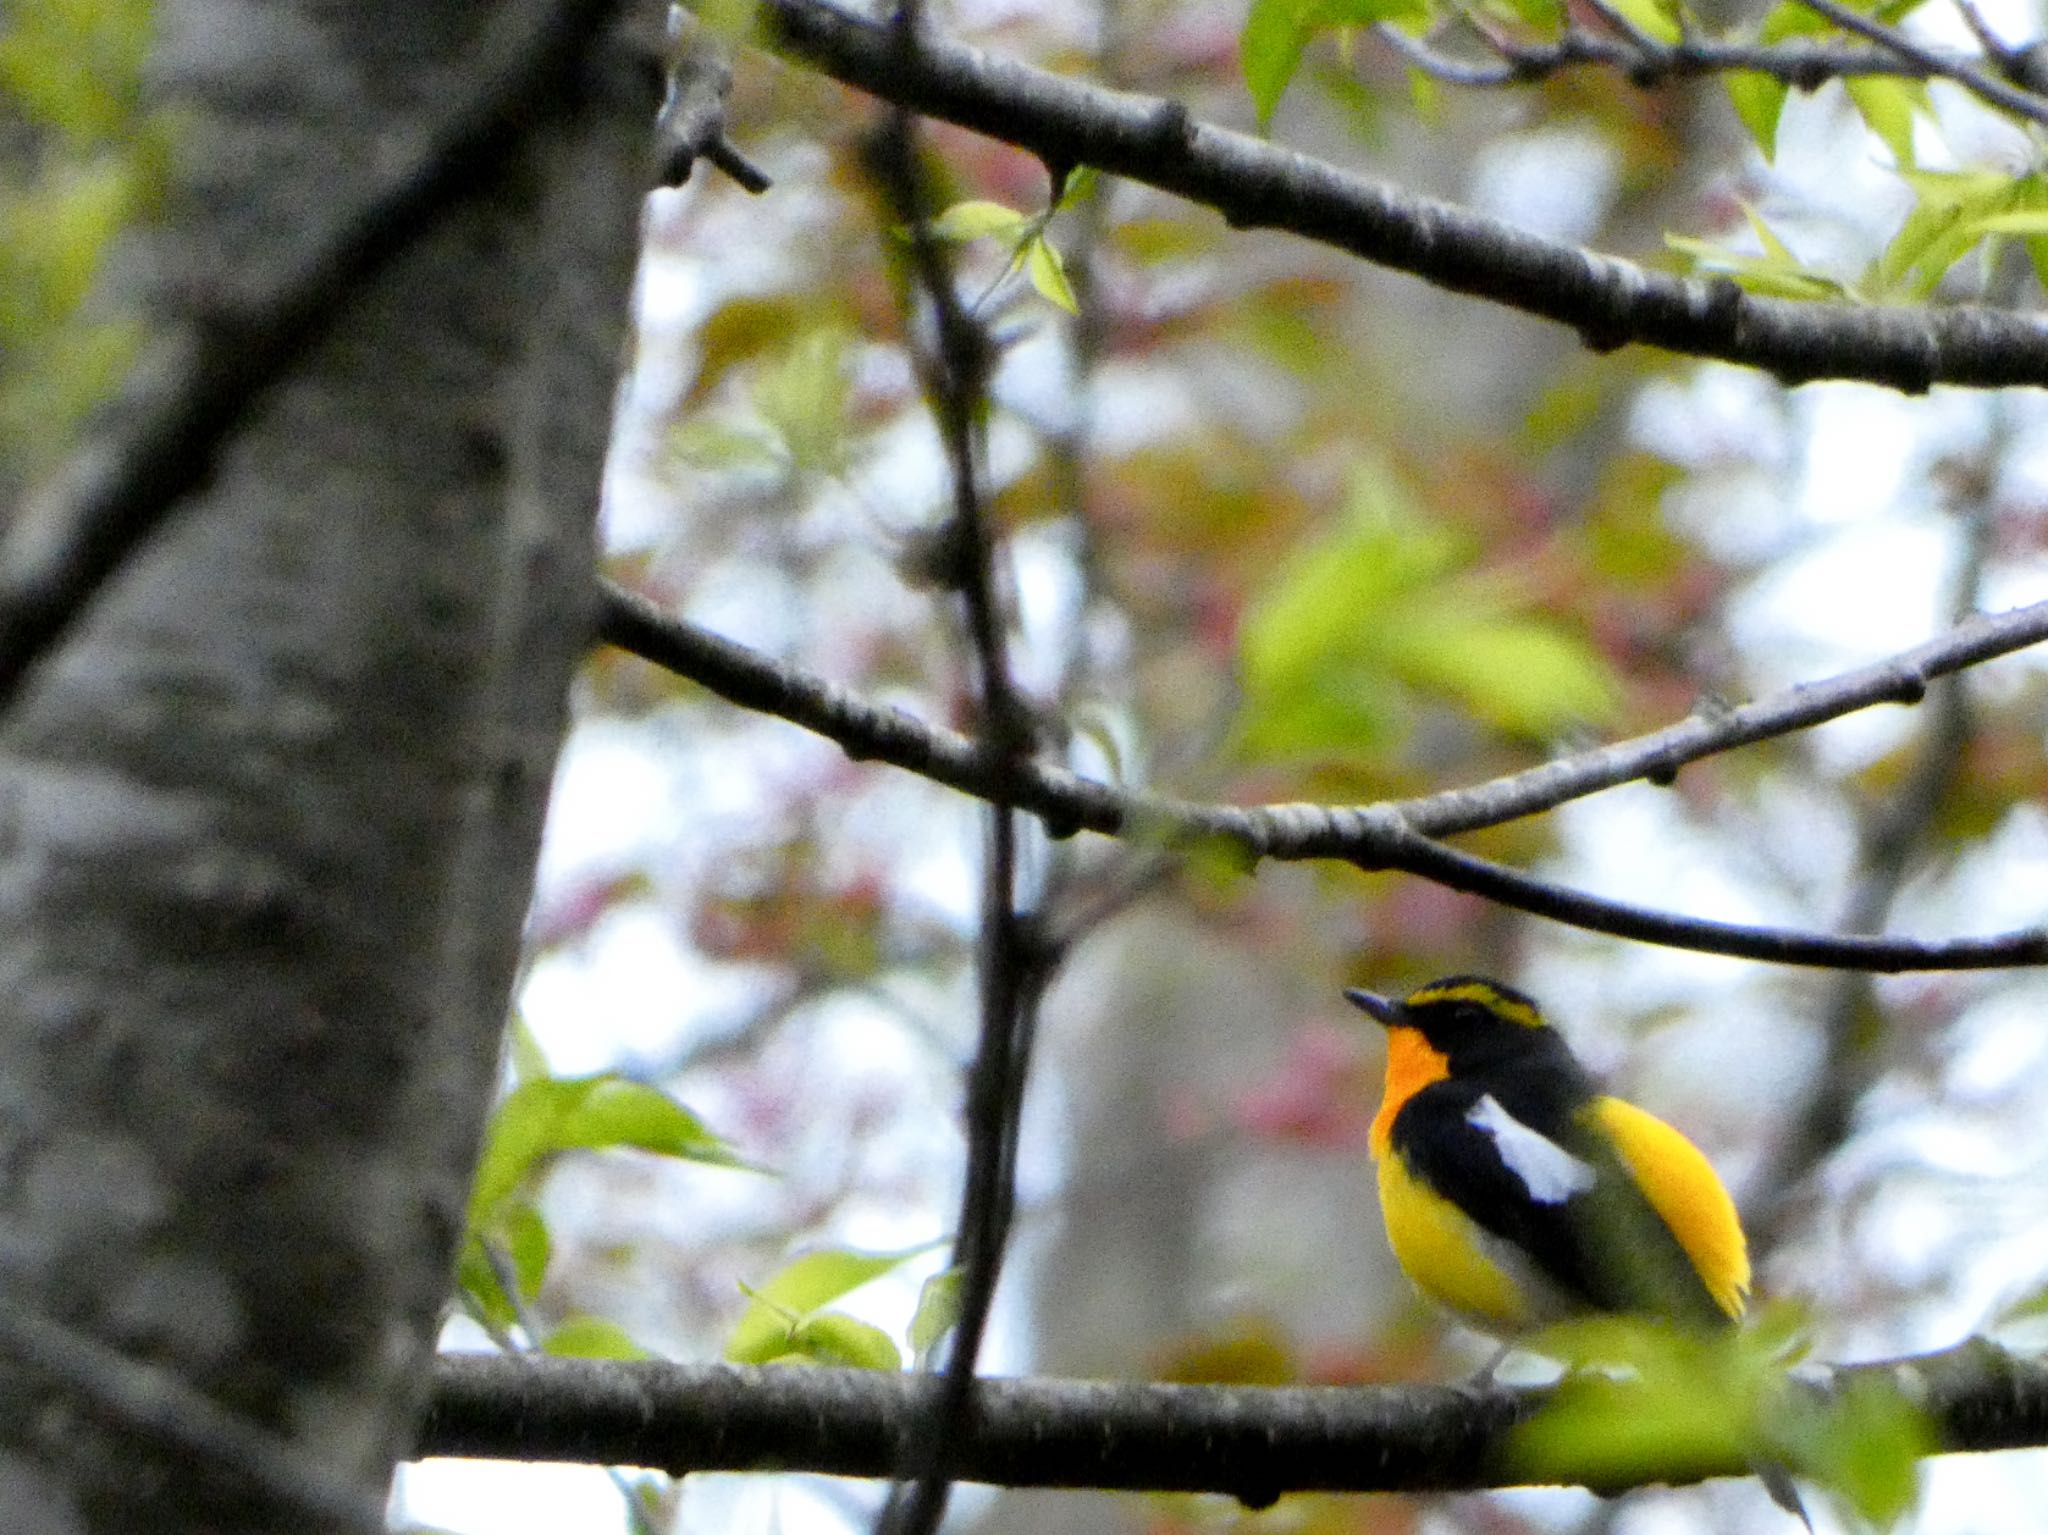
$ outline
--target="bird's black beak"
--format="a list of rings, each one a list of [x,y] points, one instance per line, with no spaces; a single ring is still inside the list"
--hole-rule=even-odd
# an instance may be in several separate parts
[[[1365,990],[1353,988],[1345,991],[1345,998],[1385,1027],[1393,1027],[1402,1022],[1405,1010],[1398,1001]]]

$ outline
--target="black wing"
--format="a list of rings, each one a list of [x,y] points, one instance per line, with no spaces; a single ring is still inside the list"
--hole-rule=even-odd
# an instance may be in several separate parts
[[[1554,1286],[1590,1310],[1660,1316],[1696,1326],[1721,1326],[1728,1321],[1682,1247],[1610,1146],[1578,1118],[1574,1106],[1584,1099],[1542,1081],[1493,1088],[1448,1079],[1425,1088],[1405,1103],[1391,1126],[1391,1149],[1415,1175],[1493,1234],[1519,1249]]]

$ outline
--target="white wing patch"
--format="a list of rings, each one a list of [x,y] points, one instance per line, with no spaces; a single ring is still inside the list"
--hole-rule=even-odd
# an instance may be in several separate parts
[[[1466,1113],[1467,1121],[1491,1138],[1503,1165],[1521,1180],[1531,1200],[1553,1206],[1593,1187],[1598,1175],[1593,1167],[1539,1132],[1515,1118],[1493,1095],[1485,1095]]]

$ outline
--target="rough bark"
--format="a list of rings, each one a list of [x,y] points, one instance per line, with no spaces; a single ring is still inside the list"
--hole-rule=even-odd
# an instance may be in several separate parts
[[[0,1524],[14,1532],[325,1530],[349,1525],[349,1498],[374,1513],[418,1408],[486,1103],[570,672],[586,638],[590,529],[611,405],[653,90],[644,60],[605,44],[558,80],[489,171],[430,213],[228,438],[208,480],[114,571],[0,721],[0,1256],[8,1323],[0,1351]],[[180,165],[169,214],[126,261],[127,294],[168,346],[180,326],[226,323],[435,118],[489,26],[545,5],[181,1],[161,6],[155,80],[181,118]],[[301,1498],[238,1451],[245,1437],[306,1471]],[[223,1416],[149,1412],[135,1380],[173,1404],[195,1390]]]

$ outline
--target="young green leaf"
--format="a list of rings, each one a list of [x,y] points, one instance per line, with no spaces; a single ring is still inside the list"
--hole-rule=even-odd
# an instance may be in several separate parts
[[[928,1360],[939,1342],[957,1324],[962,1274],[958,1267],[950,1267],[928,1278],[921,1290],[919,1301],[909,1329],[909,1339],[916,1359],[921,1362]]]
[[[1242,691],[1237,740],[1239,752],[1256,760],[1359,754],[1384,746],[1424,702],[1450,700],[1506,733],[1540,735],[1610,714],[1619,692],[1606,662],[1590,644],[1516,593],[1511,573],[1472,568],[1473,546],[1451,529],[1423,521],[1391,474],[1367,465],[1356,474],[1347,526],[1301,550],[1256,598],[1239,632]]]
[[[543,1352],[563,1357],[626,1360],[652,1358],[651,1353],[633,1341],[623,1328],[608,1320],[583,1314],[577,1314],[570,1317],[548,1334],[543,1344]]]
[[[1914,117],[1927,108],[1925,83],[1872,76],[1848,79],[1843,82],[1845,91],[1866,124],[1890,150],[1898,168],[1905,170],[1915,167],[1914,136]]]
[[[1070,172],[1059,193],[1056,205],[1060,210],[1067,210],[1079,206],[1093,194],[1098,183],[1100,174],[1095,166],[1081,165]]]
[[[850,343],[848,333],[827,324],[805,334],[778,363],[761,377],[754,390],[753,405],[781,442],[792,467],[799,470],[834,475],[846,465],[847,416],[852,387],[847,362]]]
[[[1279,102],[1297,70],[1313,30],[1314,0],[1252,0],[1240,41],[1240,64],[1261,132],[1268,127]]]
[[[1789,93],[1788,88],[1774,76],[1752,71],[1733,71],[1723,76],[1723,83],[1737,116],[1767,162],[1774,160],[1778,125]]]
[[[799,1357],[823,1364],[893,1372],[902,1368],[901,1355],[892,1339],[878,1328],[840,1312],[826,1311],[807,1319],[789,1333],[789,1346],[782,1357]]]
[[[1853,1387],[1797,1439],[1803,1464],[1818,1478],[1843,1496],[1864,1519],[1881,1528],[1893,1525],[1913,1509],[1919,1494],[1919,1460],[1936,1450],[1935,1437],[1923,1414],[1897,1395],[1881,1389]]]
[[[1069,313],[1078,313],[1078,304],[1066,274],[1063,260],[1058,251],[1040,234],[1027,243],[1024,254],[1026,270],[1034,289],[1047,299]]]
[[[897,1252],[867,1253],[844,1248],[799,1255],[760,1286],[747,1289],[751,1303],[735,1327],[725,1350],[727,1360],[738,1363],[762,1363],[789,1353],[792,1331],[825,1306],[933,1248],[933,1243]]]
[[[514,1191],[547,1160],[565,1150],[627,1147],[720,1166],[745,1167],[729,1146],[686,1109],[655,1088],[610,1074],[579,1078],[546,1078],[522,1083],[497,1107],[487,1131],[470,1202],[469,1226],[472,1231],[486,1231]]]
[[[939,240],[962,243],[990,236],[1010,243],[1034,221],[1030,216],[995,201],[973,200],[956,203],[944,210],[931,224],[931,233]]]
[[[1684,34],[1680,23],[1681,7],[1677,0],[1610,0],[1614,10],[1644,34],[1660,42],[1674,44],[1680,42]]]

